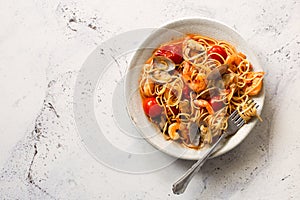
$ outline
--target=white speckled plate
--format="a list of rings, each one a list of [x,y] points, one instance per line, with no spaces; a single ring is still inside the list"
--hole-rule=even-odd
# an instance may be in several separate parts
[[[191,18],[189,19],[182,19],[172,22],[157,29],[143,42],[139,49],[135,54],[132,59],[127,73],[125,87],[125,93],[127,97],[127,109],[132,121],[145,139],[156,148],[172,156],[183,159],[196,160],[202,157],[205,151],[206,150],[197,150],[189,149],[173,141],[166,141],[158,128],[148,120],[143,111],[141,99],[138,88],[139,88],[138,83],[143,64],[151,55],[152,51],[160,45],[173,39],[179,38],[188,33],[192,33],[199,34],[221,40],[225,40],[234,45],[239,51],[243,52],[254,66],[254,71],[263,71],[263,70],[256,57],[243,38],[234,30],[224,24],[211,19],[199,18]],[[252,129],[257,121],[256,119],[245,125],[233,136],[229,139],[227,143],[212,156],[213,157],[221,155],[232,149],[242,142]],[[264,98],[264,90],[262,90],[259,96],[254,98],[259,105],[258,113],[260,113],[263,106]]]

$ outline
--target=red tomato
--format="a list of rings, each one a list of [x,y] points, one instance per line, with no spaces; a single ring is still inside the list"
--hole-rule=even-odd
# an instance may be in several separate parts
[[[156,56],[164,56],[172,60],[175,64],[179,64],[183,61],[182,52],[182,43],[177,43],[179,44],[172,44],[160,47],[155,53]]]
[[[158,116],[161,115],[162,111],[162,109],[158,104],[156,100],[156,98],[152,97],[153,98],[148,98],[144,99],[143,106],[144,111],[148,116],[153,118]]]
[[[218,101],[221,99],[220,96],[215,96],[211,98],[209,102],[211,105],[214,111],[217,111],[224,107],[225,105],[223,101]]]
[[[212,54],[212,53],[217,53],[221,55],[224,59],[224,61],[227,57],[227,53],[226,52],[221,46],[215,45],[216,46],[212,46],[207,53],[210,54],[211,54],[213,55],[210,55],[210,58],[217,60],[221,63],[223,63],[223,59],[218,55],[216,54]]]

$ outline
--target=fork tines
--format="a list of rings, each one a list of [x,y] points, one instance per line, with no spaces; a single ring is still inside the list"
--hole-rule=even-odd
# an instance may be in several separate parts
[[[241,116],[239,115],[237,110],[236,110],[229,116],[229,120],[233,121],[232,122],[238,126],[242,126],[245,122]]]
[[[239,116],[238,113],[238,111],[236,109],[229,117],[229,119],[233,119],[232,120],[236,117]]]
[[[255,107],[256,109],[260,106],[252,99],[249,99],[247,102],[247,104],[251,107]]]

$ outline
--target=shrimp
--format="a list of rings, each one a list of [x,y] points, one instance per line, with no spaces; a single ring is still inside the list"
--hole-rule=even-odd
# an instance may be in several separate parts
[[[197,75],[191,83],[188,83],[188,86],[193,90],[198,93],[205,89],[206,87],[206,76],[204,74],[200,73],[198,74]]]
[[[208,101],[200,99],[201,100],[194,100],[194,104],[199,107],[203,107],[207,109],[207,110],[210,115],[214,114],[214,111],[212,107],[209,103]]]
[[[191,65],[187,62],[184,62],[183,65],[183,70],[182,77],[184,81],[189,87],[189,88],[198,93],[206,88],[206,84],[207,80],[206,79],[206,75],[202,73],[200,73]]]
[[[182,125],[178,122],[174,122],[176,123],[173,123],[169,126],[168,131],[168,133],[171,139],[174,140],[178,140],[180,137],[179,133],[181,126]]]
[[[246,59],[246,56],[240,52],[239,53],[235,54],[237,53],[231,54],[233,55],[228,56],[225,62],[225,64],[228,64],[229,68],[234,72],[238,71],[237,70],[237,66],[239,66],[242,61],[242,59]]]
[[[239,53],[230,55],[227,59],[226,58],[225,64],[235,64],[237,67],[242,61],[242,59],[246,59],[246,56],[240,52]]]
[[[251,96],[254,96],[258,94],[261,90],[263,83],[262,78],[264,74],[264,72],[251,72],[247,74],[247,79],[251,79],[250,81],[248,80],[251,85],[246,88],[245,93]]]

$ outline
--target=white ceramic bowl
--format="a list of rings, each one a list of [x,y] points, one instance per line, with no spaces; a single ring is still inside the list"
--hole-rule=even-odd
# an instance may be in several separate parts
[[[245,41],[236,31],[224,24],[211,19],[201,18],[190,18],[188,19],[181,19],[177,21],[174,21],[155,30],[141,45],[139,49],[132,58],[129,68],[128,67],[125,83],[125,94],[127,97],[127,109],[132,121],[144,138],[151,144],[158,149],[172,156],[183,159],[196,160],[202,157],[205,151],[206,150],[196,150],[190,149],[171,140],[166,141],[158,128],[148,120],[144,113],[142,106],[142,102],[139,91],[139,79],[143,64],[151,55],[154,49],[160,45],[173,39],[179,38],[184,36],[188,33],[192,33],[199,34],[221,40],[225,40],[234,45],[237,49],[239,51],[243,52],[254,66],[254,71],[263,71],[263,70],[256,57]],[[229,140],[223,147],[213,154],[213,157],[221,155],[232,149],[242,142],[252,129],[257,121],[256,119],[245,125],[233,136]],[[253,99],[259,104],[258,114],[260,114],[263,105],[265,93],[264,95],[264,88],[258,96]]]

